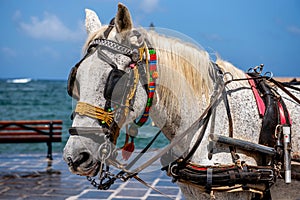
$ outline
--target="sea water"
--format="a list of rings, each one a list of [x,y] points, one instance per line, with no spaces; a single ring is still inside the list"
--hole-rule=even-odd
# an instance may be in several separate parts
[[[67,81],[55,80],[10,79],[6,80],[2,79],[0,82],[0,120],[63,120],[62,143],[53,143],[53,152],[62,152],[67,140],[69,136],[68,130],[72,123],[70,116],[74,107],[74,103],[67,93]],[[41,153],[45,152],[46,156],[47,147],[45,143],[25,143],[17,144],[19,143],[4,144],[0,143],[0,154],[7,153]],[[141,129],[135,143],[137,149],[141,149],[146,146],[159,129],[152,126],[150,121]],[[162,148],[169,143],[162,133],[152,147],[155,148]],[[124,134],[124,127],[121,132],[118,144],[122,145],[125,133]]]

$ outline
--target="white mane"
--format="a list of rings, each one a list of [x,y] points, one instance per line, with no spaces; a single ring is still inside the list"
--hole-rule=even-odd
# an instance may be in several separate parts
[[[213,69],[209,53],[193,44],[184,42],[178,39],[165,36],[159,34],[154,31],[147,31],[142,29],[143,34],[148,34],[148,38],[158,53],[158,63],[160,74],[159,84],[165,86],[166,84],[169,88],[161,87],[159,93],[165,94],[170,88],[178,94],[184,94],[184,91],[190,88],[195,98],[199,101],[208,101],[213,88],[213,81],[210,74]],[[245,76],[243,72],[228,62],[218,58],[216,62],[223,71],[224,72],[230,72],[234,78],[241,78]],[[168,99],[161,99],[170,104],[174,104],[174,99],[167,95],[159,95]],[[178,79],[178,77],[183,77],[183,79]]]
[[[210,88],[212,88],[212,83],[209,79],[209,71],[211,66],[211,62],[209,58],[209,54],[202,50],[191,44],[185,43],[178,39],[171,38],[164,36],[160,35],[153,31],[148,32],[150,42],[154,47],[158,53],[158,64],[161,76],[160,77],[160,84],[165,85],[172,86],[176,86],[176,90],[179,94],[184,90],[186,90],[186,84],[174,77],[174,72],[178,76],[182,76],[185,80],[193,91],[197,97],[202,97],[203,93],[207,99],[210,92]]]

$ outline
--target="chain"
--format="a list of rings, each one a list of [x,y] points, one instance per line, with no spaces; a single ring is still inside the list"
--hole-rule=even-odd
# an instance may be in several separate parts
[[[115,179],[116,181],[116,176],[109,171],[109,167],[110,166],[106,165],[106,160],[110,157],[112,152],[112,148],[108,137],[104,137],[105,141],[105,142],[101,144],[98,150],[99,154],[99,161],[100,165],[99,172],[99,178],[100,182],[98,184],[97,181],[95,179],[88,176],[87,175],[87,180],[95,187],[100,190],[108,190],[112,184],[114,184]]]
[[[102,176],[99,183],[97,183],[96,179],[95,179],[91,177],[87,176],[87,179],[91,184],[93,186],[99,190],[108,190],[114,183],[117,178],[116,177],[116,176],[109,171],[109,167],[107,165],[105,170],[102,170],[101,176]]]

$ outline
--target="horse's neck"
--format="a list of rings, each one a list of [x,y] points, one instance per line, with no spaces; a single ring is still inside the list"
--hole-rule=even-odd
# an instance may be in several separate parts
[[[177,40],[165,37],[152,32],[148,33],[148,38],[152,46],[156,49],[158,58],[158,63],[159,77],[157,90],[158,102],[155,106],[155,110],[157,110],[154,115],[153,120],[157,123],[159,127],[164,128],[168,138],[172,139],[172,135],[176,132],[185,130],[201,113],[206,107],[210,99],[214,86],[214,70],[211,62],[208,53],[190,44]]]
[[[216,85],[216,81],[218,77],[217,71],[215,67],[212,63],[207,52],[187,43],[162,36],[152,31],[146,33],[150,44],[157,50],[158,60],[159,77],[157,91],[158,100],[153,110],[152,117],[158,126],[165,129],[164,133],[170,140],[177,133],[185,131],[202,113],[206,107],[207,107]],[[230,72],[234,78],[240,78],[245,76],[243,72],[239,70],[229,63],[218,59],[218,64],[224,72]],[[234,86],[234,83],[229,87]]]
[[[194,96],[203,98],[202,97],[203,94],[208,100],[209,94],[213,88],[213,81],[211,76],[212,64],[209,57],[209,54],[205,51],[192,44],[184,42],[178,39],[170,38],[163,36],[158,34],[151,30],[148,34],[148,38],[151,44],[157,50],[158,54],[158,64],[160,75],[159,84],[171,88],[175,85],[176,89],[171,91],[176,91],[176,93],[180,93],[188,88],[194,91]]]

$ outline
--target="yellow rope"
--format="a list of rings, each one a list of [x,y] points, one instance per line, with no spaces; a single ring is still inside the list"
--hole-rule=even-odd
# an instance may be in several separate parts
[[[127,96],[127,98],[125,104],[124,115],[127,116],[129,111],[130,102],[134,97],[137,87],[139,79],[139,75],[137,66],[136,66],[132,69],[134,74],[134,79],[133,86]],[[148,57],[146,49],[146,45],[144,43],[144,46],[140,48],[139,49],[139,61],[142,61],[144,53],[146,53],[146,64],[148,67]]]
[[[101,108],[90,104],[88,103],[82,102],[78,102],[76,107],[75,112],[79,114],[80,115],[84,115],[93,118],[101,120],[107,123],[108,126],[110,126],[110,125],[113,121],[114,116],[114,112],[108,112]]]
[[[144,43],[143,47],[139,48],[139,61],[142,61],[143,59],[144,53],[146,53],[146,46]],[[148,60],[147,55],[146,56],[146,60]]]
[[[139,75],[137,67],[136,67],[132,69],[134,74],[134,79],[133,86],[127,96],[126,102],[125,103],[125,107],[126,109],[124,111],[124,115],[127,116],[129,111],[130,102],[134,97],[137,87],[137,86],[139,79]]]
[[[143,59],[144,53],[145,55],[145,60],[146,68],[145,66],[148,81],[149,83],[149,66],[148,68],[149,64],[149,56],[146,44],[144,42],[144,46],[140,48],[139,49],[139,55],[140,53],[139,57],[139,61],[142,61]]]

